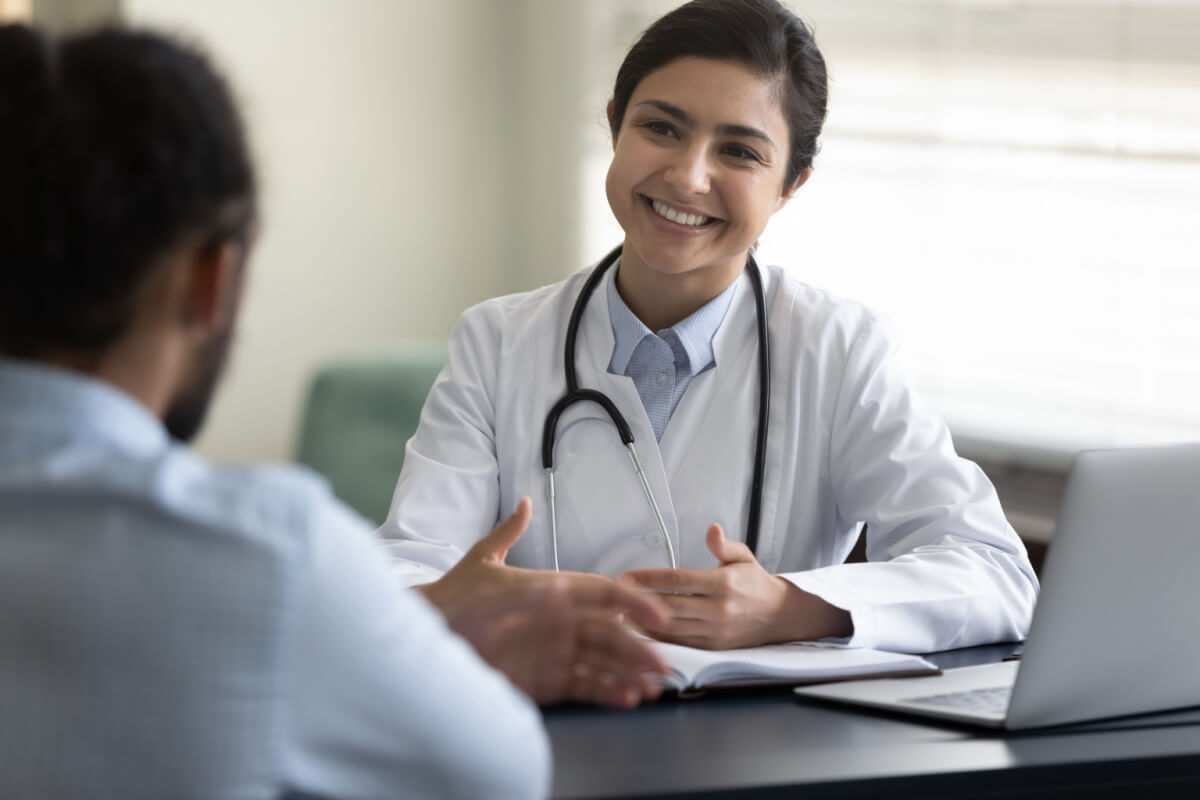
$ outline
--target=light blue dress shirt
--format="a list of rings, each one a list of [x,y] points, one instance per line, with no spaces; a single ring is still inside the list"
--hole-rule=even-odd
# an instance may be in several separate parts
[[[273,798],[286,788],[337,798],[541,796],[548,790],[549,752],[537,710],[452,633],[420,595],[399,589],[370,526],[333,498],[324,482],[304,470],[284,467],[211,465],[168,437],[160,421],[125,393],[76,373],[0,359],[0,798]]]
[[[660,440],[674,410],[687,387],[695,376],[715,366],[712,342],[728,311],[737,286],[736,279],[729,287],[691,315],[669,328],[653,333],[629,308],[616,290],[616,268],[605,277],[608,304],[615,342],[608,372],[631,377],[651,423],[656,439]]]

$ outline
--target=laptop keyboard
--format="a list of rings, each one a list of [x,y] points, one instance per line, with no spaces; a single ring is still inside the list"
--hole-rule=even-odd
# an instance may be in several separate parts
[[[971,713],[1002,715],[1006,712],[1011,692],[1011,686],[1001,686],[907,698],[904,702],[912,703]]]

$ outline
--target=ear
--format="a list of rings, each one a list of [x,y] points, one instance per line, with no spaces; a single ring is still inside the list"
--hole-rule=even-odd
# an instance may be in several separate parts
[[[617,131],[613,130],[614,108],[614,103],[610,100],[607,105],[606,110],[606,115],[611,135],[613,149],[615,151],[617,139]]]
[[[797,178],[792,185],[785,187],[777,201],[775,211],[782,209],[802,186],[807,182],[812,172],[812,167],[810,166],[803,171]]]
[[[239,305],[244,258],[247,245],[233,239],[229,239],[196,250],[188,264],[184,300],[185,321],[206,330],[226,328],[230,325]]]

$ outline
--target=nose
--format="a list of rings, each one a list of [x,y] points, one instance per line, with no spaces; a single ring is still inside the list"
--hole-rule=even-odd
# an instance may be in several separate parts
[[[697,145],[677,149],[671,162],[668,166],[664,177],[667,183],[683,195],[708,193],[710,186],[710,166],[705,147]]]

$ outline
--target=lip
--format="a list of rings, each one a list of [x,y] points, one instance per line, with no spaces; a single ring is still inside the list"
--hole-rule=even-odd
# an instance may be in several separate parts
[[[701,226],[689,226],[674,222],[663,217],[653,209],[652,204],[656,198],[652,198],[646,195],[639,195],[640,204],[653,225],[660,230],[675,235],[696,236],[705,234],[723,223],[723,220],[696,208],[659,199],[662,202],[681,212],[713,218],[714,221]]]
[[[641,197],[647,201],[651,202],[658,201],[678,211],[690,214],[714,218],[720,221],[720,218],[701,209],[660,197],[654,197],[642,194]]]

